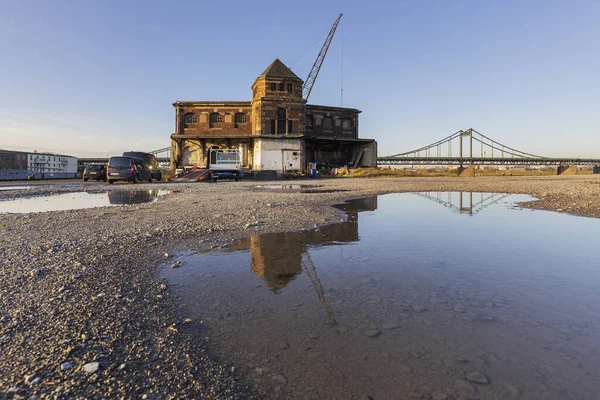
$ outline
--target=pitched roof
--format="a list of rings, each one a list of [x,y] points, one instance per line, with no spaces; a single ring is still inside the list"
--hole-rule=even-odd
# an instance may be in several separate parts
[[[259,77],[271,77],[284,78],[288,78],[301,79],[297,75],[292,72],[289,68],[278,59],[275,59],[273,62]]]

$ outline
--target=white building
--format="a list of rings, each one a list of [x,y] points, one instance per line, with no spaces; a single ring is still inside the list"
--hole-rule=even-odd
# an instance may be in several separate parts
[[[77,158],[67,155],[47,153],[35,153],[28,153],[27,162],[28,171],[35,174],[35,179],[60,178],[75,178],[77,175]]]

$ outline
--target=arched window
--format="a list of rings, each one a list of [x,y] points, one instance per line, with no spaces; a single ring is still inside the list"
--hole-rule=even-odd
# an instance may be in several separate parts
[[[189,124],[192,124],[197,122],[197,115],[194,113],[186,113],[184,116],[184,123],[187,128],[188,123]]]
[[[235,116],[235,128],[239,128],[239,124],[247,123],[247,118],[246,114],[242,113],[236,113]]]
[[[344,130],[348,130],[352,128],[352,121],[349,119],[347,118],[342,121],[342,126]]]
[[[278,108],[277,111],[277,134],[285,134],[286,132],[286,128],[287,110],[284,108]]]
[[[328,117],[325,117],[327,118],[324,118],[324,129],[327,130],[332,130],[333,128],[333,122],[332,118]]]
[[[211,113],[209,117],[209,126],[210,128],[214,128],[215,126],[215,124],[223,122],[222,121],[222,115],[218,113]]]

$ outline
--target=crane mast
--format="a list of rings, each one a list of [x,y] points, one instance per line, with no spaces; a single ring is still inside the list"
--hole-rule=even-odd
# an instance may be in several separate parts
[[[303,99],[308,100],[314,84],[324,60],[330,45],[339,23],[343,15],[341,12],[333,25],[323,45],[311,70],[307,78],[304,83],[303,88]]]

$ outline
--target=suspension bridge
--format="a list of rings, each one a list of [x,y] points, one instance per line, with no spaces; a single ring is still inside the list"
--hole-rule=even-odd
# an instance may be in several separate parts
[[[516,165],[558,166],[560,170],[570,166],[579,166],[600,165],[600,159],[573,158],[573,157],[560,158],[544,157],[516,149],[498,142],[471,128],[464,131],[460,130],[438,141],[414,150],[394,155],[376,158],[379,165],[455,165],[460,167],[467,166]]]
[[[456,213],[474,215],[482,211],[488,207],[501,201],[511,194],[495,193],[485,193],[481,192],[477,193],[471,192],[413,192],[415,195],[437,203],[447,208]]]

